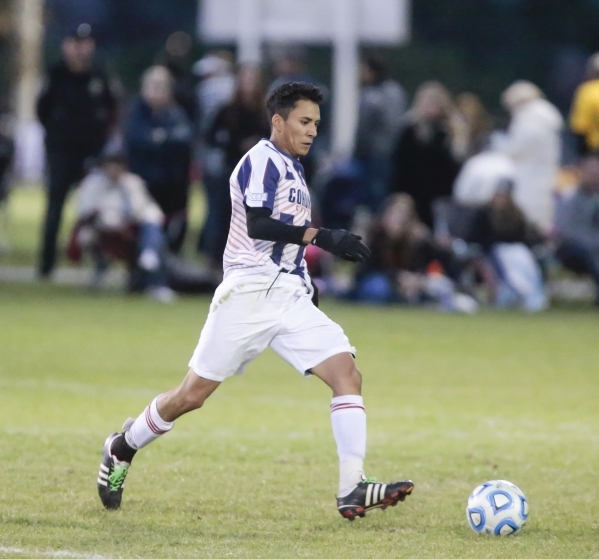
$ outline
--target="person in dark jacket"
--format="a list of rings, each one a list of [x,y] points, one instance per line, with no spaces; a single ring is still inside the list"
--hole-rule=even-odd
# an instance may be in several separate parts
[[[48,172],[48,201],[43,231],[42,246],[39,271],[41,277],[48,277],[54,269],[56,258],[56,245],[63,207],[71,186],[82,179],[86,170],[86,162],[98,156],[107,140],[110,128],[115,119],[117,104],[106,75],[94,62],[95,43],[89,24],[82,24],[62,41],[63,59],[50,69],[37,104],[37,115],[46,132],[45,138]]]
[[[199,246],[204,248],[215,268],[221,268],[223,254],[228,237],[231,212],[231,204],[229,188],[229,178],[241,157],[262,138],[270,136],[270,129],[266,114],[264,101],[265,95],[259,68],[251,66],[242,66],[237,73],[236,89],[233,100],[224,106],[217,112],[211,129],[208,134],[207,141],[209,146],[220,149],[224,155],[223,173],[218,177],[211,177],[210,181],[206,180],[205,185],[208,196],[208,215],[201,236]]]
[[[416,93],[414,105],[408,116],[407,123],[400,132],[392,157],[393,168],[390,192],[404,192],[410,195],[414,200],[419,218],[429,227],[433,227],[432,203],[438,198],[451,195],[454,181],[460,169],[462,160],[467,148],[467,131],[465,123],[455,110],[450,96],[445,87],[436,82],[427,82],[420,86]]]
[[[354,154],[363,172],[363,200],[373,212],[377,212],[387,193],[391,166],[390,156],[406,109],[406,96],[404,90],[396,81],[387,78],[385,66],[377,59],[369,58],[362,61],[360,68],[360,78],[361,84],[360,95],[359,116],[356,134],[356,144]]]
[[[142,78],[141,96],[135,103],[126,121],[124,129],[124,142],[129,160],[129,167],[132,172],[142,177],[150,193],[156,201],[165,215],[165,230],[169,249],[175,253],[179,251],[183,243],[187,227],[187,214],[192,135],[192,126],[185,112],[175,101],[173,95],[173,78],[165,66],[154,66],[147,69]]]

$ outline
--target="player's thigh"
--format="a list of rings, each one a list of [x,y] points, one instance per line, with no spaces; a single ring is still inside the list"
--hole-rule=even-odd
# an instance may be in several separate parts
[[[290,308],[283,327],[271,341],[270,346],[275,352],[304,375],[314,367],[322,363],[332,356],[343,353],[355,354],[355,349],[350,343],[342,328],[325,314],[313,305],[309,296],[301,296]]]
[[[266,348],[279,328],[279,317],[269,312],[268,306],[261,304],[255,293],[246,293],[232,289],[219,289],[215,294],[207,320],[202,330],[198,344],[189,363],[190,368],[201,377],[220,382],[231,376],[242,373],[246,365]]]

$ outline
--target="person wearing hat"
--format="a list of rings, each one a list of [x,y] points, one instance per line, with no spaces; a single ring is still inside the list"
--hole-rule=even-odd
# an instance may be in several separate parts
[[[94,62],[95,41],[89,24],[82,24],[69,32],[62,42],[62,59],[49,69],[37,105],[37,115],[45,130],[45,140],[48,172],[47,189],[47,206],[42,235],[42,245],[38,272],[41,278],[46,278],[52,273],[56,262],[56,246],[63,207],[70,188],[83,178],[87,161],[98,156],[105,143],[116,113],[116,99],[110,88],[107,76]]]

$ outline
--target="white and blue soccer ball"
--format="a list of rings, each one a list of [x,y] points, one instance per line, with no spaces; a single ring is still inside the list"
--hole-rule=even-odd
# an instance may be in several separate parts
[[[469,524],[476,533],[500,536],[516,534],[527,521],[529,513],[528,501],[522,491],[513,483],[503,480],[493,480],[484,483],[475,488],[468,500],[466,512]]]

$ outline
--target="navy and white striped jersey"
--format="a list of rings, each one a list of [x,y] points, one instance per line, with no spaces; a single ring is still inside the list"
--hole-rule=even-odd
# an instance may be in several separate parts
[[[225,278],[233,272],[250,274],[265,273],[277,273],[282,269],[299,276],[310,286],[310,282],[304,257],[305,247],[292,244],[277,243],[269,241],[252,239],[248,236],[245,205],[250,207],[267,208],[272,211],[271,217],[288,224],[299,226],[309,226],[311,222],[311,202],[303,168],[299,161],[278,149],[270,140],[263,139],[241,159],[230,178],[230,192],[232,204],[232,211],[229,235],[224,255],[223,263]]]

